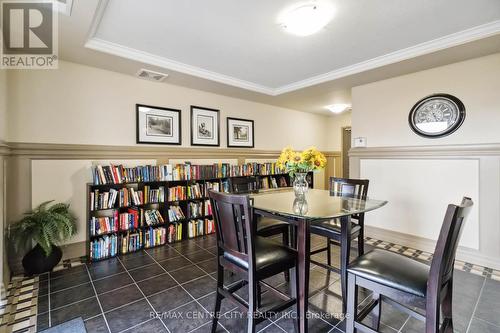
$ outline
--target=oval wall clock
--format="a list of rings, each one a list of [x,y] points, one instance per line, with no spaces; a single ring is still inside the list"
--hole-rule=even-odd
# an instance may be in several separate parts
[[[412,130],[418,135],[429,138],[437,138],[449,135],[458,129],[462,124],[465,118],[465,106],[457,97],[447,94],[436,94],[426,97],[418,101],[412,108],[409,114],[409,124]]]

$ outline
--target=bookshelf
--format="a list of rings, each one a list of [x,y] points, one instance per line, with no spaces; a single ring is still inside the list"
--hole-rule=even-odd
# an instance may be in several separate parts
[[[250,177],[257,178],[257,189],[291,187],[291,179],[272,163],[259,164],[254,163],[239,166],[220,164],[201,166],[187,164],[172,166],[168,165],[127,168],[120,166],[97,166],[94,170],[94,183],[87,184],[87,241],[87,258],[91,261],[98,261],[147,248],[155,247],[216,232],[208,195],[208,189],[226,192],[231,192],[233,180]],[[311,188],[313,184],[312,173],[308,177]]]

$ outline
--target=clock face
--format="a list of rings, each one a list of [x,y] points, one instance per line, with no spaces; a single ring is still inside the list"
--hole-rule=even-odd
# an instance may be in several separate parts
[[[433,138],[445,136],[450,134],[459,128],[463,122],[465,117],[465,108],[462,102],[457,98],[451,95],[443,94],[437,94],[425,98],[416,103],[410,112],[409,117],[410,126],[414,132],[421,136]]]

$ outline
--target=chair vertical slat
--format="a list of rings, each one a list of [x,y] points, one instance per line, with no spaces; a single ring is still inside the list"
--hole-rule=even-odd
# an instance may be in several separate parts
[[[426,289],[424,296],[407,291],[403,282],[400,282],[401,286],[397,288],[383,282],[385,273],[389,276],[392,274],[388,268],[383,272],[374,272],[372,279],[364,273],[361,279],[357,276],[356,267],[367,260],[361,256],[356,263],[352,264],[349,273],[350,290],[355,292],[355,288],[352,284],[372,290],[374,294],[379,294],[390,303],[396,302],[402,307],[406,307],[408,312],[418,319],[425,320],[425,333],[453,332],[452,298],[453,294],[453,269],[456,252],[465,220],[472,207],[473,203],[470,198],[464,197],[460,206],[450,204],[447,208],[433,256],[427,280]],[[347,333],[351,333],[364,326],[354,318],[348,321]],[[347,313],[354,313],[356,310],[351,302]],[[414,309],[419,308],[425,311],[425,318]],[[380,317],[378,316],[376,326],[378,326]],[[358,295],[350,295],[351,298]],[[409,258],[405,260],[414,260]]]

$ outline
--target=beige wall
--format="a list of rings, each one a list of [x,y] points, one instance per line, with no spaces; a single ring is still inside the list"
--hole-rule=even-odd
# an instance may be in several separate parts
[[[351,125],[352,112],[347,112],[336,115],[331,116],[328,118],[327,139],[327,150],[332,151],[342,151],[342,127],[352,126]]]
[[[182,109],[182,146],[190,146],[190,104],[220,109],[221,113],[220,123],[221,148],[226,147],[226,117],[231,116],[255,120],[255,149],[279,149],[290,144],[299,149],[315,144],[320,149],[326,149],[327,117],[247,101],[161,83],[156,83],[135,78],[131,76],[68,62],[60,61],[58,70],[42,71],[13,71],[10,75],[9,118],[8,141],[15,142],[32,142],[119,145],[136,145],[136,125],[135,104],[140,103],[157,106]]]
[[[464,260],[500,269],[500,184],[499,180],[500,170],[500,54],[487,56],[352,88],[353,101],[352,128],[353,137],[366,137],[368,148],[351,149],[351,175],[370,178],[370,196],[378,195],[382,199],[389,199],[389,204],[371,217],[369,213],[366,222],[368,226],[375,226],[383,231],[377,235],[388,240],[413,246],[426,250],[432,250],[440,230],[435,225],[440,225],[447,203],[459,203],[463,195],[471,196],[475,204],[474,212],[467,222],[458,257]],[[450,136],[437,139],[427,139],[417,136],[408,126],[408,113],[416,101],[428,95],[439,92],[448,93],[461,99],[466,107],[466,117],[462,127]]]
[[[6,136],[7,120],[7,70],[0,70],[0,142],[4,140]]]
[[[357,87],[352,88],[353,105],[352,124],[352,137],[366,137],[368,147],[467,144],[500,142],[500,132],[498,124],[500,123],[500,54],[492,55],[402,76]],[[447,137],[433,140],[420,137],[410,130],[408,123],[408,114],[413,105],[422,98],[428,95],[439,92],[452,94],[462,100],[466,108],[466,118],[461,128],[455,133]]]

